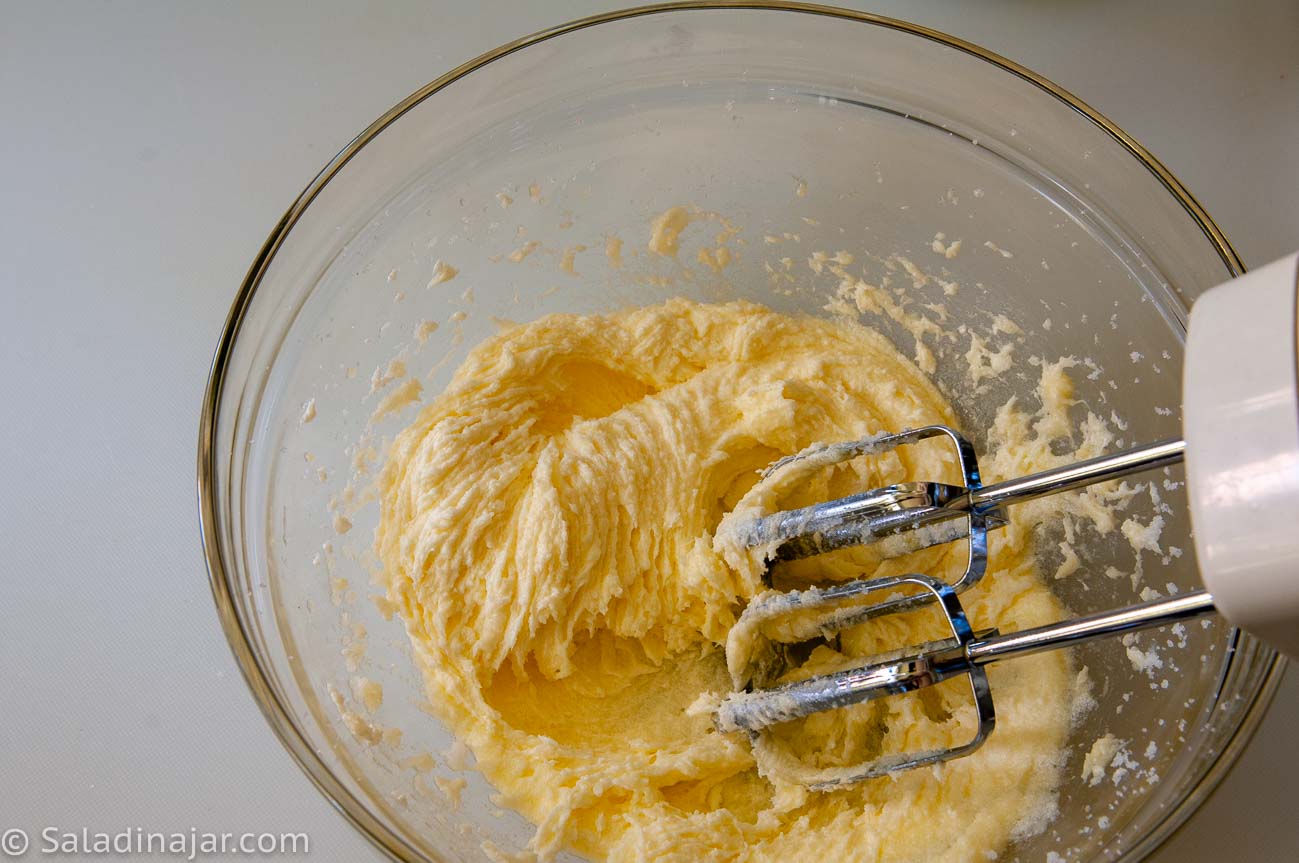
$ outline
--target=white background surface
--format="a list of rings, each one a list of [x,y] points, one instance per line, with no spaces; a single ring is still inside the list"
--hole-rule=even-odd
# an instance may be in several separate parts
[[[120,830],[308,831],[315,860],[367,861],[381,858],[312,788],[275,741],[245,689],[216,622],[199,547],[193,475],[200,394],[220,326],[247,265],[280,214],[320,167],[355,134],[400,98],[455,65],[516,36],[617,5],[606,1],[426,3],[3,3],[0,20],[0,471],[0,827]],[[1292,0],[1245,2],[881,2],[867,8],[945,30],[1007,55],[1074,91],[1148,146],[1204,203],[1252,267],[1299,247],[1299,5]],[[1299,675],[1292,668],[1261,733],[1217,796],[1155,860],[1159,863],[1299,860]]]

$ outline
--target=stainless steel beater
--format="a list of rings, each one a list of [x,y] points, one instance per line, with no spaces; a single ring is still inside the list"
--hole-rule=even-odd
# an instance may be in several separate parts
[[[722,701],[714,721],[721,731],[748,731],[764,771],[819,790],[969,755],[985,741],[995,726],[995,711],[985,665],[1135,630],[1158,627],[1217,611],[1287,653],[1299,656],[1299,329],[1299,258],[1297,254],[1202,295],[1193,310],[1186,353],[1183,440],[1168,440],[987,486],[982,485],[973,446],[953,428],[936,425],[824,447],[776,462],[766,475],[808,457],[825,466],[937,438],[953,445],[963,484],[908,482],[799,509],[757,517],[739,530],[743,545],[765,549],[768,561],[804,558],[852,545],[874,545],[886,558],[966,537],[969,552],[963,576],[950,584],[921,573],[790,592],[766,591],[748,604],[728,639],[727,658],[738,690]],[[988,564],[987,532],[1005,524],[1007,506],[1182,462],[1189,449],[1187,475],[1200,571],[1208,588],[1086,617],[1007,634],[973,629],[958,595],[982,579]],[[767,732],[773,726],[824,711],[920,689],[964,674],[969,680],[978,726],[970,742],[945,749],[897,754],[849,767],[817,768],[782,750]],[[942,610],[952,637],[869,658],[852,667],[782,685],[774,682],[787,669],[790,646],[831,635],[876,617],[928,606]],[[1231,349],[1247,334],[1252,350]]]

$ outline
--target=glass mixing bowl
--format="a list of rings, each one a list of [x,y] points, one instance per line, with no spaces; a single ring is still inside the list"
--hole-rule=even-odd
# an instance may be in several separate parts
[[[804,262],[816,250],[847,250],[864,262],[905,255],[964,287],[941,301],[955,323],[1003,313],[1024,329],[1016,357],[1079,357],[1078,399],[1101,415],[1112,415],[1127,444],[1177,435],[1181,352],[1188,307],[1198,293],[1243,271],[1240,260],[1196,201],[1150,154],[1079,100],[1023,68],[951,37],[902,22],[806,5],[686,4],[632,10],[580,21],[506,45],[447,74],[397,105],[337,156],[294,203],[261,250],[238,294],[216,353],[201,420],[199,485],[203,538],[220,617],[242,671],[270,724],[310,778],[361,831],[398,860],[482,860],[485,839],[506,850],[522,849],[533,830],[517,813],[499,811],[483,778],[443,754],[453,741],[432,716],[402,628],[366,600],[377,508],[364,489],[383,444],[413,416],[412,406],[373,421],[370,373],[400,356],[430,394],[439,391],[469,347],[496,330],[499,321],[651,303],[681,293],[703,301],[743,296],[782,310],[823,314],[825,295]],[[1139,650],[1161,648],[1164,668],[1142,674],[1113,642],[1077,648],[1077,662],[1090,668],[1098,704],[1072,730],[1057,820],[1043,832],[1017,840],[1001,859],[1133,860],[1148,854],[1204,801],[1255,728],[1279,678],[1278,657],[1246,635],[1216,622],[1144,637]],[[1130,580],[1101,577],[1108,563],[1130,570],[1134,551],[1121,540],[1093,539],[1079,547],[1087,569],[1051,585],[1075,613],[1134,602]],[[693,257],[721,222],[687,230],[678,260],[645,253],[652,218],[674,204],[700,208],[734,228],[731,264],[716,274]],[[1163,543],[1188,553],[1145,556],[1146,582],[1186,589],[1198,584],[1177,471],[1165,481]],[[976,443],[1007,396],[1031,392],[1036,373],[1017,366],[974,395],[947,355],[937,368]],[[1132,743],[1131,776],[1090,785],[1077,777],[1093,740],[1106,731]],[[383,706],[362,718],[348,682],[358,674],[383,684]],[[438,258],[460,269],[454,281],[430,285]],[[1129,510],[1144,523],[1157,511],[1143,495]],[[931,250],[937,233],[944,250],[961,238],[964,251],[950,259]],[[884,317],[874,321],[908,347],[910,334]],[[1058,564],[1044,541],[1043,568]],[[617,267],[610,237],[624,241]]]

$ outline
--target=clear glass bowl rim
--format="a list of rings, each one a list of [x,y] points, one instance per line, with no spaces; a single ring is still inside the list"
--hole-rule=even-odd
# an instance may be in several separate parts
[[[329,162],[295,200],[275,226],[252,263],[233,302],[216,349],[203,398],[198,446],[197,482],[200,534],[211,588],[221,625],[241,672],[264,717],[294,760],[326,799],[380,850],[401,863],[423,863],[427,858],[392,831],[334,776],[297,726],[295,719],[274,693],[252,637],[233,599],[238,587],[226,567],[220,541],[216,443],[220,402],[240,326],[272,259],[304,211],[336,174],[370,141],[419,103],[466,75],[516,51],[585,28],[647,15],[717,9],[771,10],[824,16],[901,31],[962,51],[1026,81],[1064,103],[1107,133],[1151,172],[1197,223],[1230,271],[1245,273],[1245,265],[1220,229],[1196,199],[1159,160],[1123,130],[1073,94],[1040,75],[989,50],[931,28],[870,13],[802,2],[709,0],[688,0],[628,8],[578,19],[508,42],[449,71],[402,100],[358,135]],[[1140,861],[1169,839],[1212,794],[1251,740],[1275,694],[1284,671],[1285,659],[1272,651],[1269,670],[1242,719],[1211,766],[1188,796],[1170,809],[1122,859]]]

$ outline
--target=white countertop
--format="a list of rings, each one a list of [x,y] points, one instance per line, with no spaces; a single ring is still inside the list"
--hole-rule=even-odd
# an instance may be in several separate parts
[[[333,153],[389,106],[447,69],[518,35],[619,5],[608,0],[458,4],[433,0],[364,4],[329,2],[7,4],[0,30],[0,97],[6,119],[0,138],[0,273],[0,452],[4,452],[0,514],[0,830],[58,828],[307,832],[314,859],[360,861],[382,859],[308,783],[276,741],[246,691],[216,621],[198,541],[193,475],[199,404],[212,349],[245,268],[281,212]],[[1017,60],[1081,96],[1147,145],[1201,200],[1252,267],[1299,247],[1299,7],[1292,0],[1027,3],[1007,0],[967,3],[879,1],[867,8],[951,32]],[[1258,737],[1214,799],[1154,860],[1160,863],[1299,860],[1299,674],[1292,668]],[[36,841],[24,859],[42,859]]]

